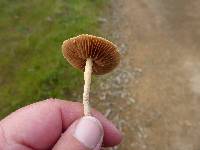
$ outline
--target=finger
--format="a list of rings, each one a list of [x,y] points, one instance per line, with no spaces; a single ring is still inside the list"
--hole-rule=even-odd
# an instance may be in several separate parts
[[[58,141],[54,147],[53,150],[59,150],[63,149],[68,150],[100,150],[104,133],[103,130],[103,128],[101,124],[95,117],[87,116],[86,116],[75,122],[69,127]]]
[[[50,100],[44,101],[33,104],[23,108],[13,113],[0,122],[6,138],[8,142],[12,142],[18,143],[22,145],[26,145],[28,147],[36,149],[47,149],[52,147],[56,143],[63,131],[64,131],[76,120],[82,116],[83,112],[81,104],[72,102],[68,102],[59,100],[54,100]],[[105,134],[104,138],[104,142],[105,146],[112,146],[119,143],[121,140],[121,136],[119,132],[113,125],[113,124],[104,117],[99,112],[93,111],[94,116],[98,118],[102,124]]]

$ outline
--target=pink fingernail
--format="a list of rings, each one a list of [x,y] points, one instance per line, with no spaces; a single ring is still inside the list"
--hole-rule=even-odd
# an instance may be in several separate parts
[[[86,116],[81,119],[76,127],[74,134],[74,137],[84,145],[89,148],[92,149],[99,147],[102,143],[103,135],[104,135],[103,128],[100,122],[94,117],[88,116]]]

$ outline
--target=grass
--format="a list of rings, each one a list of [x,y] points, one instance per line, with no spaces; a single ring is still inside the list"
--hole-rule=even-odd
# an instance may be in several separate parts
[[[1,0],[0,3],[0,46],[0,118],[17,109],[25,105],[51,97],[54,97],[64,99],[70,98],[74,99],[82,93],[83,77],[83,73],[71,67],[64,59],[61,52],[61,44],[66,39],[73,36],[84,33],[99,34],[98,16],[101,15],[101,11],[107,0],[50,0],[46,1],[42,0],[26,0],[22,1],[18,0]]]

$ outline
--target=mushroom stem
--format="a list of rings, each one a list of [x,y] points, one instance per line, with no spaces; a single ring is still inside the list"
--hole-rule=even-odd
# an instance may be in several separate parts
[[[84,78],[85,82],[84,86],[83,101],[84,111],[84,115],[87,116],[91,115],[90,105],[89,103],[89,99],[90,87],[91,81],[92,67],[93,63],[91,58],[88,58],[86,62],[86,64],[84,74]]]

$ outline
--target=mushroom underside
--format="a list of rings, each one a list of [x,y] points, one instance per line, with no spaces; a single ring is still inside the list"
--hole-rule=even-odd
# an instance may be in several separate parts
[[[77,37],[64,41],[62,48],[64,57],[65,57],[70,64],[76,68],[81,69],[79,70],[84,70],[87,58],[91,58],[93,63],[93,69],[92,73],[98,75],[107,73],[114,69],[118,64],[120,59],[119,54],[117,50],[117,47],[112,43],[102,38],[94,36],[88,35],[82,35]]]

